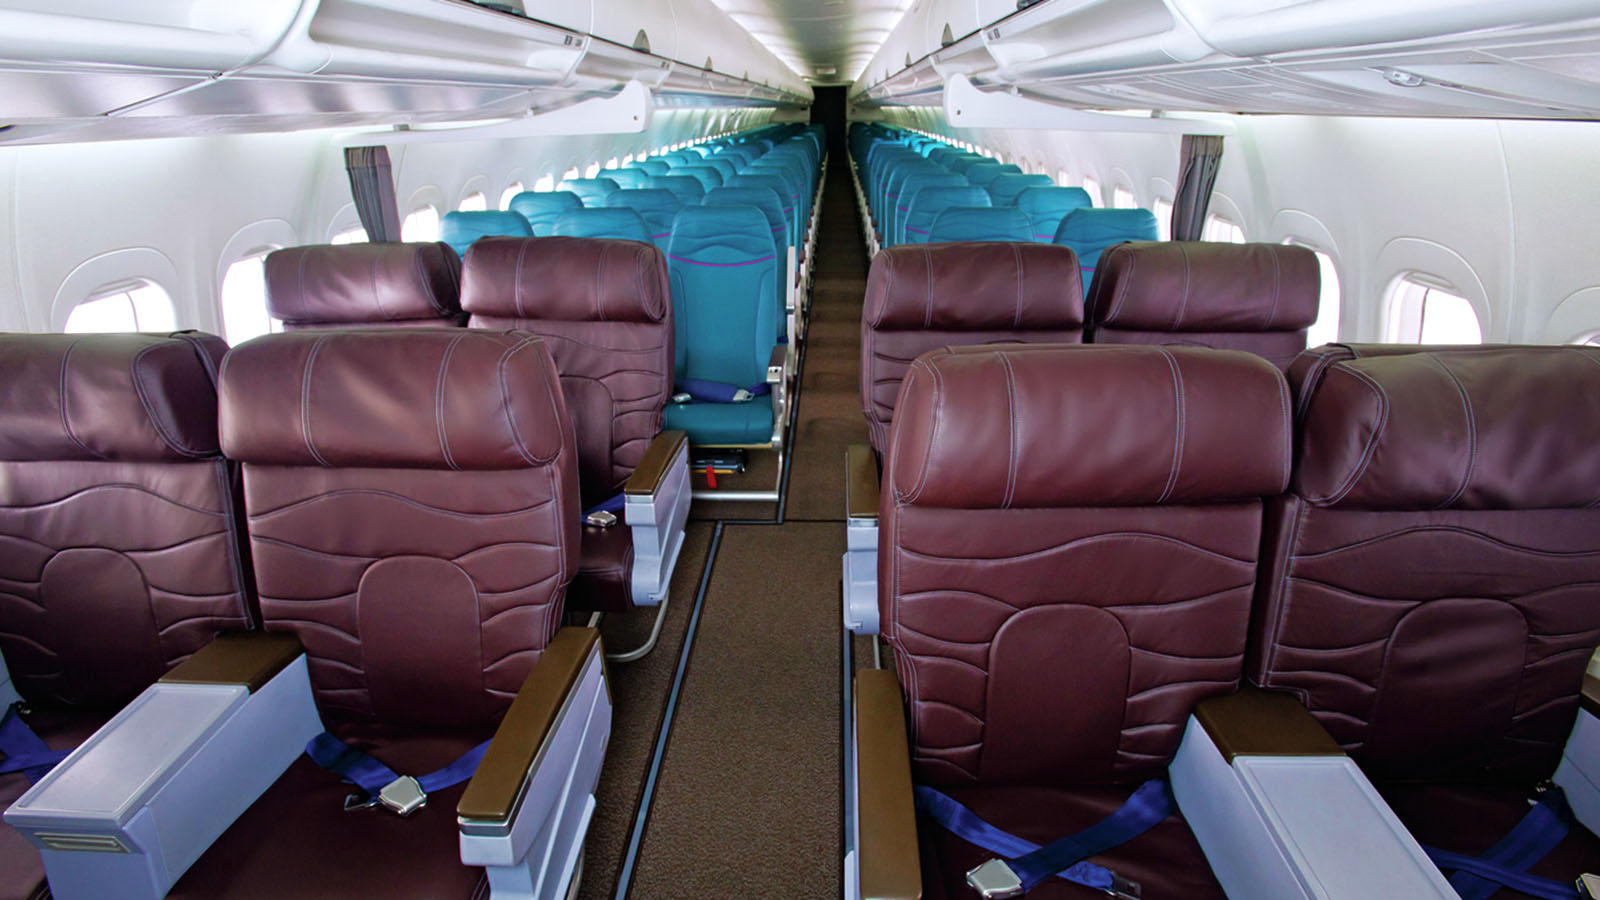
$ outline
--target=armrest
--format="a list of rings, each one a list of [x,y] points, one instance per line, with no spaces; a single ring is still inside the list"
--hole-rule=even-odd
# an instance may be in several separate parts
[[[1552,780],[1564,790],[1575,817],[1592,831],[1600,827],[1600,678],[1586,671],[1580,689],[1580,709],[1563,750],[1562,758]],[[1597,665],[1592,659],[1591,670]]]
[[[7,708],[21,699],[12,682],[5,664],[3,654],[0,654],[0,710]]]
[[[1238,756],[1345,756],[1344,751],[1309,711],[1290,695],[1270,692],[1247,686],[1237,693],[1204,700],[1194,708],[1194,717],[1229,764]]]
[[[788,352],[788,345],[775,345],[769,357],[769,365],[767,371],[766,380],[767,384],[778,385],[785,381]]]
[[[870,445],[847,445],[846,454],[846,474],[847,518],[852,520],[877,519],[879,514],[880,478],[876,458]]]
[[[525,782],[549,736],[570,693],[600,638],[597,629],[566,627],[557,632],[522,685],[457,806],[458,818],[476,823],[505,824],[513,817]]]
[[[903,702],[896,674],[887,670],[863,670],[855,674],[855,730],[857,809],[856,813],[858,882],[861,900],[914,900],[921,897],[920,866],[916,819]]]
[[[1581,709],[1591,715],[1600,717],[1600,677],[1586,671],[1581,685],[1580,702]]]
[[[222,633],[160,679],[163,684],[204,684],[239,685],[254,693],[295,660],[303,651],[300,641],[293,634],[272,632]]]
[[[668,430],[660,433],[653,439],[625,486],[624,493],[631,496],[653,495],[658,492],[671,471],[671,464],[687,443],[687,435],[684,431]]]

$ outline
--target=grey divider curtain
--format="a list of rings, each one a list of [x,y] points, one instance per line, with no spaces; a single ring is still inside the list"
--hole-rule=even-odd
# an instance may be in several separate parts
[[[348,147],[345,152],[345,161],[357,212],[371,242],[399,241],[401,229],[389,154],[384,146]]]
[[[1171,215],[1171,237],[1177,241],[1193,241],[1201,238],[1213,189],[1217,176],[1223,151],[1224,138],[1220,136],[1185,135],[1182,140],[1182,168]]]

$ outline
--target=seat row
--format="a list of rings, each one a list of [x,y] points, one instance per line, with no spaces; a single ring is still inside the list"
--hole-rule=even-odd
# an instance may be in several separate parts
[[[510,328],[306,331],[262,337],[230,350],[208,334],[0,336],[6,399],[0,406],[1,651],[0,787],[0,894],[33,897],[46,872],[54,897],[420,896],[568,897],[610,725],[610,701],[598,631],[561,625],[570,606],[666,600],[630,593],[670,569],[680,542],[688,488],[682,436],[658,435],[660,402],[614,413],[599,395],[651,393],[610,359],[585,392],[555,358],[621,335],[643,356],[671,356],[660,267],[640,271],[631,259],[654,249],[618,242],[569,243],[561,258],[592,277],[469,282],[469,290],[504,289],[536,304],[570,284],[549,339]],[[628,527],[595,528],[585,508],[619,488]],[[623,572],[597,568],[595,541],[633,547],[606,557]],[[591,414],[623,434],[595,447]]]

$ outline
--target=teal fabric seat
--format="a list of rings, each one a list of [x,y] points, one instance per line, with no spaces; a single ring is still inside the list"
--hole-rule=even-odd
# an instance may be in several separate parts
[[[803,225],[800,219],[800,214],[789,198],[789,184],[780,174],[771,170],[748,169],[736,176],[728,183],[729,187],[769,189],[779,200],[781,210],[788,224],[788,231],[798,247],[803,237]]]
[[[1032,243],[1032,230],[1027,216],[1014,207],[949,207],[936,217],[929,231],[928,243],[940,243],[970,241],[992,241]]]
[[[778,197],[771,189],[751,187],[724,187],[709,191],[701,203],[702,207],[754,207],[762,212],[779,253],[779,271],[784,273],[787,263],[786,256],[789,234],[789,223],[782,211]],[[776,291],[774,297],[778,340],[783,341],[787,340],[787,307],[786,286],[781,278],[775,282]]]
[[[1157,222],[1152,212],[1142,209],[1104,209],[1080,208],[1070,212],[1062,219],[1053,239],[1053,243],[1070,247],[1077,253],[1082,271],[1083,288],[1086,298],[1102,252],[1110,246],[1127,241],[1158,241]]]
[[[524,218],[530,226],[533,236],[549,236],[553,234],[555,219],[565,211],[584,207],[584,202],[575,194],[567,191],[545,192],[526,191],[518,194],[508,203],[508,209]]]
[[[1019,166],[1012,164],[1003,164],[991,161],[975,165],[967,169],[964,173],[971,184],[986,188],[994,180],[1004,174],[1022,174]]]
[[[731,161],[725,158],[715,157],[709,157],[702,161],[701,165],[714,169],[718,172],[722,179],[721,184],[726,185],[729,179],[733,178],[738,172],[738,167]]]
[[[994,206],[1015,206],[1018,195],[1027,189],[1052,186],[1054,182],[1045,174],[1029,174],[1007,173],[997,177],[985,187],[990,194]]]
[[[687,380],[714,382],[748,389],[764,384],[777,333],[775,305],[761,300],[774,295],[778,274],[776,246],[765,216],[756,208],[745,206],[686,207],[675,218],[667,255],[674,314],[675,376],[680,386]],[[668,405],[664,415],[664,428],[685,430],[695,445],[770,446],[774,423],[771,396],[759,396],[742,403],[719,403],[696,400]]]
[[[885,243],[894,242],[898,230],[896,225],[901,207],[906,205],[903,200],[903,189],[907,181],[918,176],[949,174],[946,169],[924,160],[898,165],[886,172],[881,193],[882,214],[879,218],[881,237]],[[959,183],[966,184],[964,179]]]
[[[672,192],[684,206],[697,205],[703,197],[705,190],[702,183],[696,178],[674,174],[672,175],[652,177],[646,181],[646,189],[662,189]]]
[[[933,223],[946,209],[986,207],[992,203],[986,191],[981,188],[969,185],[968,186],[926,187],[918,192],[906,214],[903,230],[906,244],[930,243]]]
[[[900,186],[896,201],[886,212],[884,229],[886,233],[884,244],[890,246],[907,243],[905,227],[912,202],[923,189],[934,187],[962,187],[968,185],[964,177],[947,171],[937,172],[930,171],[921,171],[906,178]]]
[[[617,239],[653,243],[645,221],[636,211],[625,208],[585,208],[565,212],[556,219],[554,230],[556,236]]]
[[[1043,243],[1052,243],[1061,219],[1075,209],[1092,207],[1092,201],[1087,192],[1079,187],[1052,187],[1029,187],[1017,196],[1015,205],[1028,216],[1032,227],[1034,240]]]
[[[453,211],[446,214],[440,222],[440,240],[452,247],[458,255],[464,258],[470,245],[482,237],[499,236],[532,237],[533,233],[528,221],[518,214],[510,211]]]
[[[705,191],[710,191],[723,185],[723,178],[716,168],[702,164],[675,166],[672,175],[693,177],[699,181]]]
[[[578,195],[586,207],[604,207],[605,197],[619,189],[618,183],[610,178],[597,177],[595,178],[573,179],[562,180],[556,188],[560,191],[568,191]]]
[[[652,242],[665,253],[667,248],[675,215],[684,207],[682,201],[669,190],[647,188],[638,190],[622,190],[614,193],[607,198],[607,207],[631,209],[640,215],[644,222]]]
[[[647,177],[659,177],[669,175],[671,170],[671,164],[658,158],[652,158],[639,161],[633,164],[636,169],[645,173]]]
[[[617,184],[619,190],[638,189],[643,187],[644,181],[650,176],[639,169],[630,167],[604,171],[604,176]]]

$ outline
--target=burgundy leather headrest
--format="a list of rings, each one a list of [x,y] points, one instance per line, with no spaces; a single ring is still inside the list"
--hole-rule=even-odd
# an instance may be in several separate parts
[[[549,464],[573,439],[555,367],[542,340],[525,332],[445,329],[399,331],[295,332],[259,338],[231,351],[221,373],[220,424],[223,451],[243,463],[298,466],[499,470]]]
[[[226,346],[220,338],[195,332],[181,332],[170,335],[140,334],[52,335],[34,334],[0,334],[0,459],[15,461],[46,460],[181,461],[215,457],[218,452],[215,372]]]
[[[655,246],[633,241],[567,237],[518,238],[498,237],[481,239],[469,249],[463,271],[462,306],[470,314],[538,320],[660,322],[666,318],[671,302],[665,259]]]
[[[988,330],[1061,329],[1082,328],[1083,310],[1079,263],[1070,247],[1046,244],[964,242],[935,245],[904,245],[883,249],[872,261],[863,316],[868,327],[887,329]]]
[[[1294,491],[1316,505],[1379,510],[1478,509],[1523,509],[1593,507],[1600,498],[1600,349],[1542,346],[1425,351],[1332,361],[1306,384]]]
[[[1089,320],[1097,327],[1168,332],[1252,332],[1295,331],[1309,327],[1317,318],[1320,299],[1320,272],[1315,253],[1307,248],[1280,244],[1240,244],[1168,241],[1123,243],[1107,249],[1101,257],[1087,300]]]
[[[1292,432],[1286,383],[1276,367],[1253,354],[1199,348],[1138,346],[1014,345],[952,348],[925,354],[914,363],[902,389],[893,424],[889,458],[894,503],[947,508],[1005,508],[1181,504],[1281,494],[1289,478]]]
[[[321,245],[286,248],[269,254],[265,262],[265,284],[269,314],[290,326],[356,324],[448,318],[459,313],[460,262],[454,250],[444,243],[364,243],[335,246]]]

